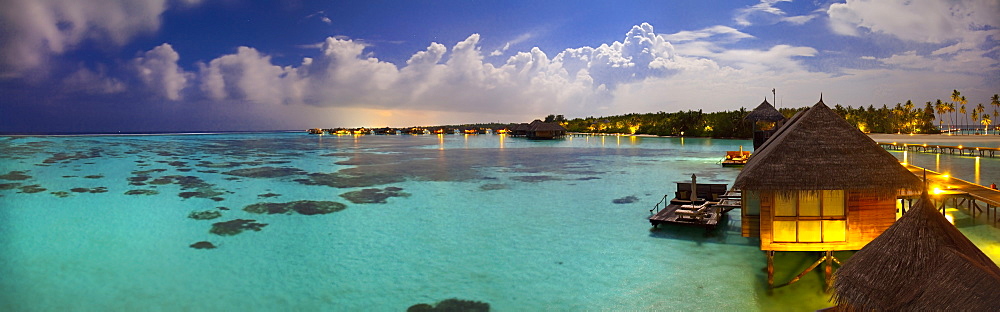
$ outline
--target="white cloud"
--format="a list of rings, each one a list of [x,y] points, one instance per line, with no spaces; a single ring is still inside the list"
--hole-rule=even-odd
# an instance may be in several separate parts
[[[146,52],[140,57],[133,60],[133,67],[142,82],[157,94],[170,100],[179,100],[181,97],[180,93],[182,89],[186,87],[190,75],[181,69],[177,64],[180,57],[178,53],[174,51],[171,45],[165,43]]]
[[[815,14],[792,16],[787,16],[786,12],[776,7],[775,4],[782,2],[792,2],[792,0],[761,0],[757,4],[738,10],[734,19],[737,25],[744,26],[748,26],[762,24],[769,25],[784,22],[796,25],[802,25],[818,16]]]
[[[836,3],[831,5],[827,12],[831,30],[842,35],[856,36],[860,35],[859,29],[894,36],[904,40],[927,43],[943,43],[966,39],[970,33],[983,32],[999,34],[996,27],[1000,27],[1000,22],[997,18],[1000,14],[1000,2],[993,0],[970,0],[950,1],[928,0],[849,0],[845,3]],[[991,30],[984,30],[990,25]]]
[[[130,1],[125,0],[109,1],[85,0],[10,0],[0,2],[0,20],[4,20],[4,27],[0,31],[0,64],[3,69],[0,75],[11,77],[21,75],[30,70],[44,66],[50,56],[62,54],[75,48],[84,41],[92,40],[106,45],[121,46],[137,35],[152,32],[160,28],[161,15],[168,7],[168,0]],[[193,5],[198,1],[187,1],[181,5]]]
[[[990,60],[961,49],[934,57],[939,61],[922,65],[928,55],[905,53],[883,58],[861,57],[882,64],[884,68],[861,70],[840,69],[837,74],[809,71],[801,60],[821,55],[815,48],[780,44],[761,49],[729,48],[754,37],[729,27],[718,26],[663,35],[655,33],[652,26],[644,23],[629,30],[622,40],[591,47],[569,48],[554,54],[535,48],[511,54],[503,64],[485,63],[478,33],[449,46],[433,42],[399,66],[373,57],[365,43],[342,37],[327,38],[318,49],[319,53],[294,66],[275,66],[269,57],[248,46],[200,65],[197,85],[207,98],[219,103],[234,103],[249,112],[308,112],[310,116],[295,117],[285,113],[279,115],[298,120],[318,121],[317,113],[343,125],[361,126],[454,123],[494,120],[493,116],[525,120],[552,113],[580,116],[702,108],[709,111],[751,107],[773,88],[778,88],[781,104],[798,107],[815,103],[820,92],[826,92],[828,104],[861,105],[902,102],[905,97],[920,101],[941,92],[929,86],[946,86],[975,94],[984,83],[980,72],[973,70]],[[968,67],[942,69],[959,57],[970,59]]]
[[[126,87],[123,82],[115,78],[107,77],[106,72],[106,68],[102,66],[97,68],[96,72],[81,65],[77,70],[67,76],[62,80],[62,84],[66,91],[73,92],[81,92],[91,94],[113,94],[125,91]]]

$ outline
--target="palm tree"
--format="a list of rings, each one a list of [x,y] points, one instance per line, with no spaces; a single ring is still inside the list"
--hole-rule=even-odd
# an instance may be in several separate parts
[[[952,112],[954,116],[955,110],[955,108],[960,105],[959,104],[961,96],[961,94],[957,89],[953,89],[953,91],[950,97],[952,104]],[[953,121],[952,126],[952,128],[955,128],[955,124]],[[954,122],[956,118],[953,118]]]
[[[978,124],[979,122],[981,110],[984,107],[981,103],[972,109],[970,117],[974,124]],[[976,130],[976,134],[977,132],[979,130]]]
[[[945,108],[942,102],[941,102],[939,98],[935,103],[927,102],[927,105],[933,105],[933,109],[937,114],[938,119],[939,117],[939,129],[942,128],[943,124],[943,120],[941,117],[942,114],[945,113]]]
[[[947,113],[953,113],[955,112],[955,108],[954,103],[946,102],[944,104],[946,114]],[[949,114],[949,116],[951,120],[949,127],[950,128],[954,128],[955,121],[954,114]]]
[[[982,117],[981,121],[980,121],[983,126],[984,124],[984,135],[988,135],[988,129],[989,127],[992,123],[992,121],[989,114],[983,114]]]

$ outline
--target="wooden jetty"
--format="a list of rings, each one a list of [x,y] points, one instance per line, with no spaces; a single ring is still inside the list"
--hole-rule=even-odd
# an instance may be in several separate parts
[[[648,219],[653,227],[663,224],[674,224],[698,226],[712,229],[717,226],[722,215],[735,207],[739,207],[740,203],[729,203],[729,206],[720,206],[720,202],[724,200],[734,200],[732,193],[729,198],[722,198],[729,191],[726,184],[704,184],[696,183],[696,178],[692,174],[692,182],[676,182],[677,190],[673,199],[668,200],[668,195],[664,195],[662,200],[655,205],[650,211],[651,215]]]
[[[954,207],[962,209],[971,216],[973,220],[984,219],[986,223],[996,227],[1000,224],[1000,215],[997,210],[1000,206],[1000,191],[989,188],[940,173],[911,165],[904,166],[917,176],[923,176],[925,171],[929,186],[929,193],[936,207],[944,214],[945,206],[950,200]],[[900,196],[903,212],[913,205],[913,200],[920,197],[920,193],[911,193]]]
[[[899,143],[895,142],[890,143],[882,142],[877,142],[882,148],[893,150],[902,150],[918,152],[957,154],[963,156],[996,157],[1000,157],[1000,148],[983,147],[965,146],[961,145],[955,146],[942,145],[920,144]]]

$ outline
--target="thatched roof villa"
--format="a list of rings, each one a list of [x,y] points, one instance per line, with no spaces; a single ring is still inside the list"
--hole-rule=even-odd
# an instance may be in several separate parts
[[[777,130],[771,138],[758,148],[734,182],[734,187],[742,189],[742,236],[760,238],[762,250],[768,254],[768,284],[773,285],[773,257],[775,251],[825,251],[825,256],[819,259],[827,262],[828,287],[830,267],[833,261],[832,250],[859,250],[888,228],[895,221],[896,197],[901,191],[920,189],[920,180],[901,165],[896,158],[825,105],[821,99],[815,105],[799,113]]]
[[[937,210],[925,191],[915,205],[890,227],[849,259],[837,272],[834,284],[836,305],[843,310],[924,310],[979,311],[997,310],[1000,305],[1000,268],[970,241]]]
[[[786,118],[765,99],[765,100],[747,115],[743,120],[751,123],[753,127],[753,146],[756,149],[772,136],[778,127],[782,125]]]
[[[530,125],[525,135],[530,139],[551,139],[560,138],[566,135],[567,130],[559,124],[553,123],[546,123],[539,120],[535,120]]]

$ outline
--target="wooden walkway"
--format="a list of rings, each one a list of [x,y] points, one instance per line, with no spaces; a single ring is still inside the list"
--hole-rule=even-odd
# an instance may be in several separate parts
[[[928,181],[930,185],[930,192],[932,196],[937,195],[941,197],[939,209],[943,210],[946,203],[951,199],[955,207],[964,209],[974,220],[984,218],[987,223],[996,227],[1000,222],[1000,215],[997,214],[1000,207],[1000,191],[992,189],[930,170],[926,170]],[[924,168],[906,164],[907,169],[919,177],[923,177]],[[920,194],[908,194],[900,197],[904,200],[904,213],[907,208],[906,203],[912,204],[913,199],[918,198]]]
[[[897,150],[904,150],[917,152],[942,153],[984,157],[1000,157],[1000,148],[980,147],[964,146],[960,145],[956,146],[919,144],[900,143],[894,142],[890,143],[878,142],[877,144],[886,149]]]

